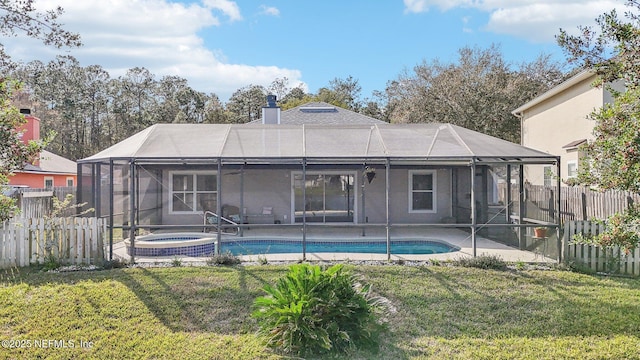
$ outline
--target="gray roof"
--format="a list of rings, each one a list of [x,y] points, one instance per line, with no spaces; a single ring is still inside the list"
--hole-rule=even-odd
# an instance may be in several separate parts
[[[40,154],[38,165],[27,164],[20,172],[35,172],[40,173],[63,174],[71,174],[75,175],[77,172],[77,164],[73,161],[45,150],[43,150]]]
[[[387,124],[386,122],[342,108],[336,106],[325,102],[310,102],[281,112],[280,125],[318,124],[319,125],[335,125],[339,124],[346,125],[362,125],[360,124],[374,125]],[[262,120],[255,120],[247,124],[261,124]]]
[[[79,162],[105,161],[109,159],[137,159],[158,160],[210,159],[214,158],[267,160],[311,158],[329,162],[341,159],[380,159],[384,158],[425,160],[486,159],[514,159],[527,158],[533,161],[554,161],[556,156],[450,124],[431,123],[427,124],[384,124],[331,125],[299,125],[225,124],[156,124],[109,148]]]

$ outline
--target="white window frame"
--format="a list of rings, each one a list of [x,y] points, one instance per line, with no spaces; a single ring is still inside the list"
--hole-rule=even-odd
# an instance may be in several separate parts
[[[66,180],[66,185],[67,187],[71,187],[75,186],[75,182],[73,177],[67,177]]]
[[[221,180],[217,175],[217,171],[193,171],[170,171],[169,174],[169,214],[202,214],[202,211],[198,210],[197,198],[199,193],[208,193],[217,194],[217,187],[212,191],[197,191],[197,175],[216,175],[216,183]],[[173,211],[173,198],[174,194],[173,183],[173,177],[176,175],[185,176],[193,176],[193,202],[191,211]],[[184,191],[180,191],[181,194]]]
[[[578,171],[578,161],[576,160],[568,160],[567,163],[567,178],[573,178],[577,177]],[[570,166],[573,165],[575,166],[575,173],[572,175],[571,176]]]
[[[437,213],[437,172],[434,170],[408,170],[408,212],[411,213]],[[413,196],[414,192],[431,192],[433,196],[432,209],[413,209]],[[432,180],[433,188],[430,190],[413,190],[413,183],[414,175],[432,175]]]
[[[44,188],[47,189],[53,189],[53,188],[55,185],[54,177],[52,176],[44,176],[43,185]],[[51,182],[51,186],[49,187],[47,186],[47,182],[49,181]]]

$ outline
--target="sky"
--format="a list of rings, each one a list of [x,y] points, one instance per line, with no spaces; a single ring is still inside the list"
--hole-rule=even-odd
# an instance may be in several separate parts
[[[60,20],[66,30],[80,33],[84,46],[72,49],[56,49],[29,38],[5,38],[1,40],[14,60],[27,62],[33,60],[49,62],[57,55],[73,55],[83,66],[100,65],[114,77],[122,76],[133,67],[145,67],[159,79],[163,76],[176,75],[186,79],[192,88],[209,94],[214,93],[225,103],[237,89],[250,85],[268,85],[277,78],[288,78],[290,88],[301,85],[307,92],[315,92],[335,78],[345,79],[351,76],[361,85],[363,98],[371,98],[374,90],[383,91],[388,81],[396,79],[402,72],[426,61],[456,62],[459,49],[467,46],[485,49],[494,44],[498,46],[507,61],[515,65],[535,60],[540,54],[549,54],[556,60],[564,62],[567,58],[554,40],[560,28],[576,34],[578,25],[594,25],[596,16],[616,8],[624,13],[623,0],[278,0],[36,0],[36,8],[44,10],[60,5],[65,11]]]

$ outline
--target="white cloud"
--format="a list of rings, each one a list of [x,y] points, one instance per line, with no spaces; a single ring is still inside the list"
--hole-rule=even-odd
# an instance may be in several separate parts
[[[260,9],[262,14],[274,16],[278,16],[281,14],[280,13],[279,9],[275,7],[271,7],[266,5],[260,5]]]
[[[413,13],[417,13],[424,12],[428,10],[428,0],[404,0],[405,10],[405,12]]]
[[[129,68],[144,67],[159,78],[166,75],[176,75],[187,79],[190,86],[199,91],[216,94],[225,102],[236,89],[251,84],[268,86],[275,78],[287,77],[291,84],[299,84],[302,75],[299,70],[282,68],[268,64],[256,66],[228,63],[221,50],[206,48],[197,33],[207,27],[220,26],[220,21],[203,5],[170,3],[166,0],[114,0],[92,1],[62,0],[38,0],[38,9],[45,9],[60,5],[66,11],[60,19],[66,30],[80,33],[84,44],[81,48],[62,51],[46,47],[36,40],[21,38],[9,38],[2,41],[7,51],[14,59],[23,61],[40,60],[46,63],[57,55],[67,53],[77,58],[83,66],[100,65],[114,77],[124,75]],[[205,6],[219,5],[231,19],[238,19],[240,12],[232,9],[238,6],[227,1],[214,1],[208,0]]]
[[[561,27],[571,33],[576,31],[579,25],[592,25],[596,17],[615,8],[619,9],[620,14],[624,13],[624,7],[620,1],[612,0],[404,0],[405,13],[419,13],[426,12],[433,7],[445,11],[454,8],[465,8],[479,10],[489,14],[489,20],[482,29],[495,33],[511,35],[536,42],[553,42]]]
[[[243,19],[240,13],[240,10],[236,2],[227,0],[204,0],[203,3],[208,8],[219,10],[229,17],[231,21],[238,21]]]

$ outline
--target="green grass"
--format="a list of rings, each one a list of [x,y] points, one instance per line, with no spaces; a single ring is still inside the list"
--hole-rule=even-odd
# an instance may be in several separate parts
[[[629,359],[640,358],[640,279],[598,277],[561,271],[501,271],[443,266],[416,267],[386,265],[351,268],[372,284],[375,293],[389,299],[394,311],[388,316],[388,325],[379,354],[361,352],[344,357],[350,359],[421,359],[425,358],[494,359]],[[0,348],[0,359],[27,358],[65,359],[74,358],[118,359],[272,359],[281,358],[264,347],[256,336],[257,324],[250,316],[253,300],[263,294],[261,288],[286,273],[286,266],[262,265],[261,266],[136,268],[87,272],[45,273],[30,269],[0,270],[0,340],[73,340],[75,348],[33,348],[17,349]],[[79,341],[92,342],[92,348],[80,348]]]

